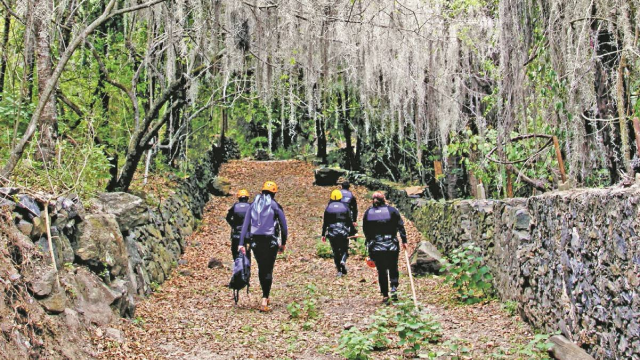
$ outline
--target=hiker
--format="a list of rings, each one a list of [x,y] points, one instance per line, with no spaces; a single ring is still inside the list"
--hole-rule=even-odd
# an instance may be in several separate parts
[[[340,277],[347,274],[346,259],[347,261],[349,246],[349,236],[354,235],[356,233],[351,216],[351,212],[346,203],[341,202],[343,193],[339,190],[333,190],[330,196],[330,201],[325,210],[322,231],[322,241],[326,243],[326,237],[328,237],[333,251],[334,260],[337,270],[337,276]]]
[[[358,212],[357,203],[356,199],[354,195],[350,190],[350,183],[348,180],[344,180],[341,185],[342,202],[347,204],[350,210],[351,214],[351,219],[353,219],[353,227],[357,229],[357,222]]]
[[[269,297],[273,279],[273,270],[277,254],[284,252],[288,234],[286,218],[283,209],[274,199],[278,189],[275,182],[267,181],[263,186],[261,194],[257,195],[248,212],[242,227],[238,250],[243,253],[247,252],[245,246],[249,245],[248,249],[252,251],[258,265],[258,275],[263,295],[260,310],[264,312],[269,311]],[[281,230],[282,244],[278,244],[277,232]]]
[[[250,203],[248,202],[250,194],[246,189],[240,189],[237,194],[238,201],[229,209],[226,216],[226,220],[231,228],[231,251],[234,261],[238,256],[238,250],[241,230],[247,211],[250,207]]]
[[[383,297],[383,303],[389,304],[389,282],[390,280],[392,299],[397,300],[396,292],[399,282],[398,260],[400,247],[397,237],[399,231],[402,242],[402,248],[407,250],[407,239],[403,221],[401,216],[397,209],[385,204],[386,200],[384,194],[379,191],[372,195],[373,206],[367,209],[363,217],[363,231],[366,239],[369,255],[374,262],[377,269],[379,286]]]

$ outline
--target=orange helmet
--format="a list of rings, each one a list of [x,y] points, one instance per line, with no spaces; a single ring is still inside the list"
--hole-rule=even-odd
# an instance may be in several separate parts
[[[268,191],[275,194],[278,190],[276,183],[272,181],[266,181],[263,186],[262,191]]]
[[[237,198],[248,197],[250,197],[250,193],[245,189],[240,189],[237,194]]]
[[[366,263],[369,268],[376,268],[375,262],[369,257],[368,256],[365,260]]]

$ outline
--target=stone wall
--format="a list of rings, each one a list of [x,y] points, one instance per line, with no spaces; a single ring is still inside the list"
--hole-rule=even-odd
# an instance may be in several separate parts
[[[147,295],[155,284],[160,284],[167,279],[185,248],[185,238],[193,232],[209,197],[216,174],[224,159],[222,151],[215,147],[205,155],[188,180],[183,181],[174,189],[168,189],[159,201],[157,196],[137,196],[126,193],[104,193],[86,202],[85,207],[77,196],[62,197],[49,203],[48,209],[54,257],[59,272],[58,277],[52,267],[43,201],[9,188],[0,188],[0,215],[5,216],[0,222],[0,284],[5,286],[0,291],[0,298],[7,307],[13,300],[12,306],[0,309],[2,315],[7,309],[7,315],[0,324],[1,329],[15,329],[22,319],[10,311],[10,307],[31,306],[27,314],[39,315],[27,323],[43,323],[50,327],[47,331],[11,330],[0,342],[0,347],[9,349],[13,357],[41,356],[49,357],[49,347],[60,357],[80,358],[93,356],[69,343],[79,343],[73,334],[84,333],[91,327],[108,325],[119,316],[133,316],[135,311],[135,295]],[[34,341],[43,343],[40,350],[33,346]],[[48,314],[49,318],[43,321],[42,314]]]
[[[640,222],[639,216],[640,189],[604,190],[596,189],[551,193],[527,199],[514,199],[506,201],[483,201],[429,202],[414,213],[415,222],[427,239],[446,252],[472,240],[482,248],[495,277],[494,285],[501,299],[519,301],[521,314],[526,321],[548,332],[560,331],[598,359],[623,359],[640,357],[640,300],[637,295],[640,278]]]
[[[636,187],[627,189],[592,189],[550,193],[526,199],[492,200],[432,201],[407,197],[406,192],[361,175],[350,174],[350,180],[373,190],[385,190],[388,196],[407,217],[411,218],[427,239],[445,253],[468,242],[474,242],[482,249],[494,276],[494,286],[501,299],[518,301],[523,319],[546,332],[559,331],[599,359],[623,359],[640,358],[640,299],[637,294],[640,283],[640,189]]]

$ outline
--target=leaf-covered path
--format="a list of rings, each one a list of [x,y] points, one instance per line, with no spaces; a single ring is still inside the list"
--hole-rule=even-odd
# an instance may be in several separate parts
[[[172,277],[147,299],[139,302],[135,319],[123,319],[119,326],[127,339],[122,343],[95,338],[96,344],[103,349],[103,358],[167,358],[176,359],[289,358],[296,359],[341,358],[337,351],[339,336],[347,323],[360,328],[374,312],[382,306],[374,271],[366,267],[361,259],[354,256],[348,260],[349,276],[337,279],[332,260],[317,258],[315,249],[320,237],[322,216],[331,188],[313,186],[312,165],[296,161],[266,162],[234,161],[223,166],[220,175],[232,181],[232,193],[245,187],[255,196],[264,180],[275,180],[280,188],[276,198],[284,208],[289,225],[290,235],[286,253],[276,261],[272,297],[273,312],[263,313],[257,311],[261,295],[255,267],[250,296],[243,291],[238,306],[234,305],[230,290],[226,287],[230,277],[229,266],[231,262],[229,228],[224,219],[227,209],[236,201],[234,197],[214,197],[208,205],[200,228],[188,241],[188,246],[179,267],[174,270]],[[531,330],[517,318],[508,314],[497,301],[474,305],[460,305],[454,298],[454,292],[437,277],[416,278],[419,301],[441,322],[444,332],[442,342],[433,345],[435,349],[449,349],[445,342],[463,344],[470,349],[465,357],[477,359],[495,356],[502,358],[521,358],[517,351],[531,340]],[[318,317],[310,321],[290,316],[287,305],[294,302],[301,304],[309,298],[307,286],[315,285]],[[367,189],[354,187],[361,215],[371,202]],[[396,345],[387,350],[373,353],[374,358],[401,358],[402,348]],[[402,261],[400,291],[409,295],[411,286]],[[419,233],[408,221],[406,227],[412,246],[420,240]],[[225,265],[212,269],[206,267],[212,256]]]

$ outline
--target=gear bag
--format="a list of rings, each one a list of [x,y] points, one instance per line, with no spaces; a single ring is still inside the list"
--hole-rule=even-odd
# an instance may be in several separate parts
[[[251,235],[275,235],[275,213],[272,207],[273,202],[272,201],[271,196],[264,194],[258,194],[251,206],[250,213],[251,211],[250,230]]]
[[[376,251],[399,251],[399,243],[397,238],[395,235],[387,234],[377,234],[371,239],[367,239],[368,250],[370,254]],[[388,223],[391,219],[391,214],[387,206],[381,206],[370,210],[367,215],[367,220],[377,222]]]
[[[247,286],[247,294],[249,293],[250,281],[250,267],[251,269],[250,259],[247,255],[240,252],[234,262],[233,273],[228,287],[232,289],[234,300],[236,304],[238,303],[240,290]]]

